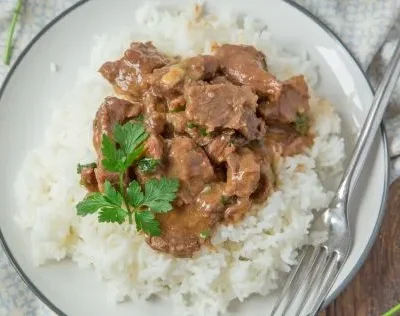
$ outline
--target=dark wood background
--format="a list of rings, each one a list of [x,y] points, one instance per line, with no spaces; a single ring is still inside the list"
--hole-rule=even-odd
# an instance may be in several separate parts
[[[320,313],[320,316],[372,316],[381,315],[395,305],[400,302],[400,178],[390,186],[388,207],[379,235],[366,261],[355,278],[336,300],[324,311]]]

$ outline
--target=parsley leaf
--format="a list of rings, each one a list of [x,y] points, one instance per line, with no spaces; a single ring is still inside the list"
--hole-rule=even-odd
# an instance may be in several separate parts
[[[202,127],[198,129],[200,130],[199,131],[200,135],[205,137],[209,135],[209,134],[206,129],[207,128]]]
[[[104,208],[100,210],[98,218],[99,222],[117,223],[122,224],[125,220],[128,214],[129,213],[125,210],[121,208],[116,207],[114,208]]]
[[[170,179],[163,176],[160,180],[154,179],[149,180],[145,185],[145,197],[143,205],[148,206],[153,212],[160,213],[164,213],[170,211],[172,208],[171,202],[176,198],[176,193],[179,188],[179,181],[176,179]]]
[[[115,141],[119,144],[122,150],[125,154],[127,156],[131,155],[137,148],[140,145],[147,139],[149,135],[146,131],[143,125],[138,123],[129,122],[123,125],[117,124],[114,129],[114,137]]]
[[[142,156],[144,152],[144,146],[143,144],[138,147],[130,154],[127,157],[125,164],[126,169],[130,166]]]
[[[117,149],[115,145],[110,138],[105,134],[103,134],[102,141],[102,153],[104,157],[102,161],[103,166],[109,171],[114,172],[124,172],[125,170],[125,165],[126,157],[124,157],[124,153],[119,149]]]
[[[89,195],[82,201],[78,203],[77,207],[78,215],[85,216],[89,214],[93,214],[99,211],[99,222],[112,222],[123,223],[125,219],[128,214],[128,212],[121,207],[123,199],[122,195],[112,186],[110,182],[106,181],[105,184],[104,194],[97,192]]]
[[[142,230],[144,232],[151,235],[152,236],[159,236],[161,235],[161,231],[159,222],[155,219],[155,214],[150,211],[142,211],[140,212],[136,212],[135,214],[135,218],[136,226],[138,231]]]
[[[142,192],[141,188],[138,182],[136,181],[132,181],[129,185],[127,189],[127,193],[128,201],[132,206],[136,208],[140,206],[143,202],[144,200],[144,196]]]
[[[106,181],[104,185],[104,199],[108,202],[116,206],[120,207],[122,204],[123,198],[121,194],[113,187],[109,181]]]
[[[97,192],[95,193],[89,194],[84,200],[80,201],[77,205],[77,214],[81,216],[85,216],[89,214],[93,214],[99,210],[100,209],[106,207],[113,207],[113,205],[104,199],[104,197],[101,193]]]
[[[206,238],[210,237],[211,234],[209,230],[205,230],[205,231],[200,232],[200,238],[204,239],[208,239]]]
[[[138,163],[138,167],[141,172],[145,173],[149,173],[154,172],[156,168],[160,165],[160,160],[151,158],[142,158]]]
[[[114,187],[108,180],[104,184],[104,193],[97,192],[90,194],[76,206],[78,215],[84,216],[98,212],[98,221],[123,224],[128,216],[130,225],[135,219],[137,230],[153,236],[159,236],[161,232],[159,221],[155,217],[155,213],[164,213],[170,211],[172,208],[171,202],[176,198],[176,193],[179,188],[179,181],[175,179],[161,178],[160,180],[154,179],[149,180],[145,185],[144,193],[138,181],[132,181],[125,190],[126,173],[128,169],[132,164],[140,159],[144,152],[144,143],[149,135],[142,124],[138,122],[129,122],[123,125],[116,124],[113,135],[115,142],[108,136],[105,133],[102,138],[102,154],[103,158],[102,163],[104,168],[108,171],[116,173],[119,179],[118,188]],[[160,161],[155,159],[148,158],[144,158],[138,162],[138,169],[147,172],[151,172],[159,165]],[[82,168],[89,167],[93,164],[85,166],[78,165],[78,171],[82,171]]]
[[[188,128],[191,129],[198,127],[198,124],[192,122],[188,122],[187,125]]]

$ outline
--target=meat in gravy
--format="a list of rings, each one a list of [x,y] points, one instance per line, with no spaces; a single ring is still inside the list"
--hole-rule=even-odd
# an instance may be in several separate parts
[[[148,236],[146,241],[153,249],[179,257],[191,257],[212,236],[212,232],[220,225],[239,221],[251,212],[253,203],[263,203],[276,187],[275,165],[279,157],[301,153],[312,145],[313,138],[309,130],[309,97],[308,88],[303,76],[296,76],[282,82],[269,72],[264,54],[252,46],[238,45],[223,45],[214,47],[214,55],[200,55],[185,59],[168,56],[157,50],[154,44],[134,42],[121,59],[104,63],[99,72],[113,86],[118,97],[107,97],[98,110],[93,125],[93,144],[97,154],[97,166],[81,170],[82,183],[90,191],[103,191],[104,182],[108,180],[114,185],[117,180],[116,175],[102,167],[101,136],[105,134],[112,138],[113,126],[140,118],[149,134],[145,144],[144,156],[158,160],[160,164],[154,172],[146,174],[133,165],[126,176],[126,183],[136,180],[143,185],[148,179],[164,176],[179,179],[180,187],[171,212],[156,215],[162,231],[161,236]]]

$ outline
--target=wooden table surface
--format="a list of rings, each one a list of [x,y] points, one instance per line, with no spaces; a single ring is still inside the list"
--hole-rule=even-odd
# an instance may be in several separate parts
[[[336,300],[324,311],[320,313],[320,316],[372,316],[381,315],[395,305],[400,302],[400,178],[390,186],[388,207],[379,235],[366,261],[354,279]]]

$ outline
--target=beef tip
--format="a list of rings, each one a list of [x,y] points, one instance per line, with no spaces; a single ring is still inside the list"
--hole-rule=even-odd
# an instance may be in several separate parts
[[[111,138],[113,137],[113,130],[116,124],[123,124],[140,114],[142,110],[142,103],[133,102],[135,103],[113,97],[107,97],[97,112],[93,125],[93,144],[98,156],[97,163],[97,168],[94,170],[99,188],[102,193],[103,187],[106,180],[110,181],[112,184],[117,185],[119,180],[117,173],[110,172],[105,169],[102,164],[103,156],[101,148],[103,133]]]
[[[240,45],[234,45],[226,44],[215,48],[215,55],[219,60],[222,71],[230,81],[236,84],[249,85],[254,92],[271,100],[275,100],[281,89],[281,83],[272,75],[266,69],[265,55],[261,52],[257,50],[252,46]]]
[[[245,198],[238,198],[235,204],[234,204],[230,206],[225,210],[224,217],[225,221],[230,222],[237,222],[243,219],[243,218],[250,210],[252,206],[252,202],[247,197]]]
[[[179,112],[177,113],[169,113],[166,115],[166,119],[168,123],[172,125],[173,128],[175,133],[184,133],[187,127],[188,120],[185,113],[183,112]]]
[[[177,207],[165,214],[157,214],[157,218],[160,224],[162,235],[158,237],[148,237],[146,241],[153,249],[167,253],[169,253],[177,257],[192,257],[193,253],[199,250],[204,241],[204,240],[201,236],[201,232],[208,231],[215,225],[215,220],[208,214],[195,207],[195,204],[189,204],[181,207]]]
[[[183,95],[180,95],[171,100],[168,100],[168,111],[171,112],[180,112],[184,111],[186,103],[186,101]]]
[[[219,84],[232,83],[232,82],[228,80],[225,76],[218,76],[216,77],[209,82],[212,84]]]
[[[95,168],[91,167],[89,168],[84,168],[82,169],[80,174],[81,178],[80,183],[90,192],[97,192],[99,191],[99,187],[97,181],[95,173]]]
[[[186,69],[187,75],[187,79],[190,81],[194,81],[205,80],[203,81],[211,80],[216,74],[219,68],[219,63],[218,59],[214,56],[210,55],[200,55],[184,60],[182,63]]]
[[[145,146],[145,156],[151,158],[159,160],[163,160],[165,150],[164,148],[165,146],[162,137],[155,134],[150,134],[150,135],[146,141]]]
[[[219,67],[217,58],[209,55],[201,55],[186,59],[176,64],[168,65],[162,68],[154,70],[146,79],[154,94],[158,96],[166,98],[170,100],[179,98],[182,93],[183,89],[185,83],[203,80],[209,80],[213,78]]]
[[[275,187],[276,181],[276,176],[271,163],[266,159],[262,159],[260,162],[260,180],[259,185],[255,192],[251,195],[252,200],[256,203],[264,203],[273,191]]]
[[[158,134],[160,134],[164,131],[166,123],[166,114],[164,113],[157,112],[153,112],[146,116],[145,120],[145,124],[147,127],[148,131]]]
[[[153,70],[155,71],[146,78],[146,79],[153,92],[156,96],[173,99],[179,95],[183,88],[183,83],[186,76],[186,71],[182,64],[172,64],[159,69]]]
[[[292,156],[297,154],[301,154],[313,145],[313,137],[310,135],[303,136],[298,134],[296,130],[293,126],[281,124],[275,124],[270,126],[264,140],[265,146],[272,148],[282,156]]]
[[[212,140],[205,148],[205,149],[207,153],[210,158],[214,163],[219,164],[226,160],[227,156],[233,152],[235,151],[235,147],[232,143],[231,138],[232,140],[232,133],[224,133],[220,135],[219,135]]]
[[[259,159],[254,152],[247,148],[240,148],[237,152],[231,153],[227,158],[227,180],[226,193],[230,196],[235,195],[239,197],[249,197],[258,187],[260,179],[260,163]]]
[[[219,182],[214,182],[204,187],[202,192],[198,196],[196,200],[196,208],[212,217],[213,222],[217,222],[222,219],[225,206],[223,198],[224,198],[225,183]]]
[[[163,54],[157,51],[151,42],[144,43],[138,42],[133,42],[128,50],[126,50],[122,58],[113,62],[107,62],[100,68],[99,72],[113,85],[117,92],[131,96],[135,98],[141,96],[146,84],[144,77],[155,69],[163,67],[170,62],[169,58]]]
[[[265,126],[263,121],[256,116],[257,96],[251,92],[251,88],[244,86],[236,86],[229,83],[224,84],[206,85],[186,85],[185,89],[186,107],[186,114],[189,119],[202,126],[206,127],[207,131],[213,131],[217,128],[229,128],[237,130],[247,138],[251,140],[261,138],[265,133]]]
[[[276,152],[273,147],[268,147],[262,142],[258,142],[250,144],[249,148],[256,154],[259,159],[260,165],[260,181],[257,190],[251,195],[251,199],[256,203],[262,203],[266,201],[266,200],[275,188],[276,184],[276,174],[274,170],[278,164],[281,156],[280,157],[281,151]]]
[[[307,114],[309,111],[309,98],[308,87],[303,76],[299,75],[291,78],[283,82],[282,89],[276,101],[272,102],[265,102],[261,103],[258,110],[261,115],[268,121],[276,121],[284,123],[291,123],[295,122],[298,115],[301,114]]]
[[[103,133],[110,137],[112,137],[113,130],[116,124],[123,124],[140,114],[142,110],[142,104],[137,102],[131,102],[121,99],[113,97],[107,97],[103,103],[100,107],[96,114],[93,125],[93,141],[94,147],[96,151],[99,156],[101,155],[101,145]]]
[[[192,257],[193,253],[199,250],[201,246],[205,241],[202,235],[205,232],[211,233],[217,223],[223,219],[225,207],[221,200],[225,185],[224,183],[212,183],[205,186],[199,194],[197,198],[193,203],[179,207],[175,207],[172,211],[164,214],[158,214],[157,219],[159,220],[162,233],[161,237],[147,237],[148,244],[154,249],[171,254],[178,257]]]
[[[312,146],[313,142],[312,138],[308,137],[299,136],[297,137],[292,137],[285,142],[285,145],[282,146],[282,156],[292,156],[303,153],[309,148]]]
[[[166,112],[165,104],[161,100],[150,93],[146,93],[143,98],[144,106],[145,118],[144,122],[147,128],[150,133],[161,134],[164,130],[166,123],[166,117],[165,110]]]
[[[168,156],[168,176],[174,178],[178,178],[181,184],[177,196],[182,199],[184,203],[188,204],[201,192],[205,185],[213,180],[214,176],[213,168],[207,156],[204,152],[202,148],[198,146],[193,140],[185,136],[178,136],[171,140],[170,140]]]

